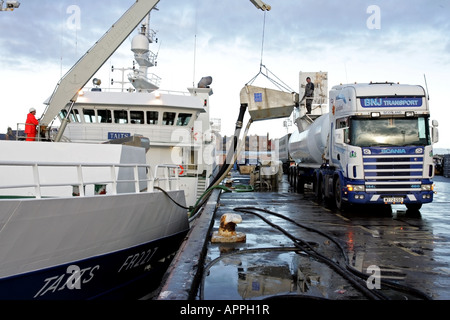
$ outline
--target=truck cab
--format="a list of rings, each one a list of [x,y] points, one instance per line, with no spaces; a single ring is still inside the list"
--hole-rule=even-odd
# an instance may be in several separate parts
[[[404,85],[392,83],[369,83],[363,84],[340,85],[332,88],[329,97],[330,133],[325,155],[328,169],[321,169],[325,191],[324,195],[330,194],[334,196],[337,207],[341,208],[351,203],[364,204],[405,204],[409,210],[419,210],[423,204],[433,201],[433,182],[434,172],[432,144],[438,141],[437,122],[430,123],[430,111],[426,92],[423,87],[416,85]]]

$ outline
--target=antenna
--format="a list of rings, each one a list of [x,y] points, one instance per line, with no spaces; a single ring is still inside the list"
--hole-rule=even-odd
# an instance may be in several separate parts
[[[425,73],[424,75],[425,85],[426,87],[427,99],[430,100],[428,87]]]
[[[346,64],[344,61],[344,66],[346,78],[346,83],[350,83],[348,81],[348,76]]]
[[[197,42],[197,36],[195,33],[194,42],[194,55],[193,60],[194,58],[193,65],[193,87],[195,87],[196,67],[196,58]]]
[[[193,62],[193,78],[192,87],[195,88],[196,66],[197,56],[197,42],[198,24],[197,25],[198,17],[198,1],[196,1],[195,21],[194,43]]]

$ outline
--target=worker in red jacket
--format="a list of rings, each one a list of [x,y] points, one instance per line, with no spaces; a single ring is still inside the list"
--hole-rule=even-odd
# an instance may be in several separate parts
[[[32,108],[30,108],[27,118],[25,126],[25,129],[26,141],[35,141],[36,139],[37,130],[36,127],[39,123],[35,116],[36,114],[36,109]]]

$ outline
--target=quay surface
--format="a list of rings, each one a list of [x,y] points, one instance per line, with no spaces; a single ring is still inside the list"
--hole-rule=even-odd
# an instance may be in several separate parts
[[[450,203],[450,179],[440,176],[435,177],[435,197],[432,203],[423,206],[419,213],[410,214],[403,205],[393,205],[388,210],[357,208],[342,213],[323,203],[317,203],[311,190],[300,195],[289,186],[286,175],[277,190],[258,192],[223,192],[215,190],[172,263],[155,300],[245,300],[288,299],[367,300],[375,299],[410,300],[421,299],[450,300],[450,215],[448,211]],[[246,233],[246,241],[242,243],[210,243],[212,233],[218,230],[221,216],[227,212],[242,215],[242,222],[236,226],[236,231]],[[248,177],[232,172],[235,184],[247,182]]]

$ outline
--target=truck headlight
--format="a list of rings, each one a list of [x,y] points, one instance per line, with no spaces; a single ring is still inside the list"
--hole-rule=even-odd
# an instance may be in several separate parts
[[[360,192],[364,192],[365,190],[365,186],[363,185],[347,185],[348,192],[349,191]]]
[[[421,190],[424,191],[433,191],[434,189],[434,185],[432,184],[422,184],[421,186]]]

